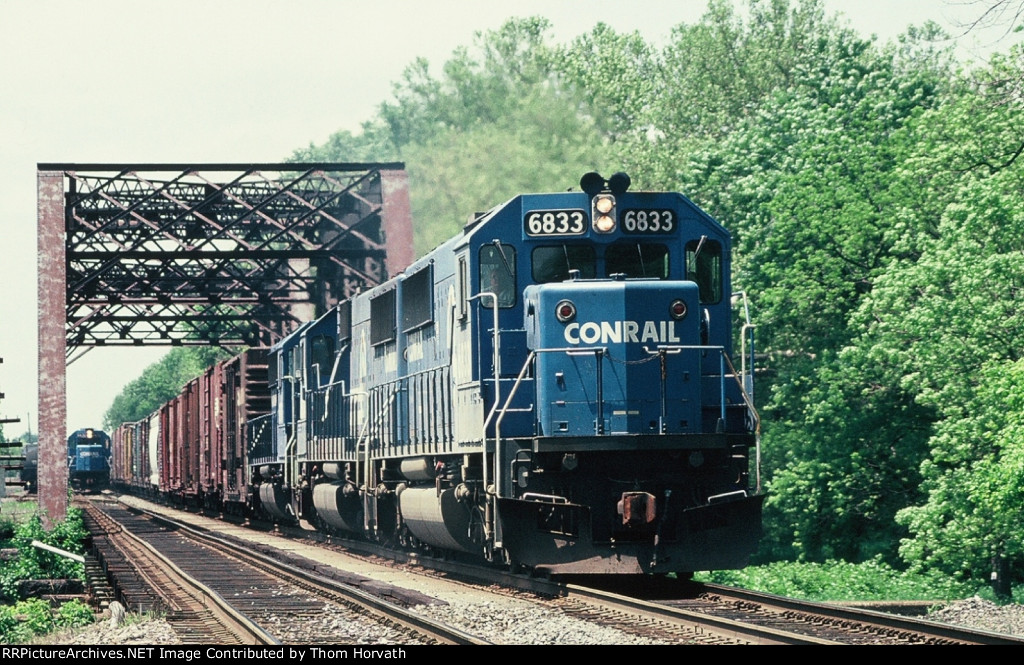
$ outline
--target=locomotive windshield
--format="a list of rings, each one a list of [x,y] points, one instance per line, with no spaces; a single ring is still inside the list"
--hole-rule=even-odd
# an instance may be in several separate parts
[[[608,246],[604,255],[605,264],[604,277],[620,274],[633,278],[648,278],[667,279],[669,275],[669,248],[663,244],[626,242]],[[535,283],[559,282],[568,279],[571,270],[578,270],[582,279],[591,279],[597,276],[597,255],[593,246],[564,245],[536,247],[532,253],[532,275]]]
[[[593,246],[568,245],[536,247],[532,253],[532,274],[534,282],[539,283],[559,282],[568,279],[570,270],[579,270],[581,278],[588,279],[596,277],[596,255]]]
[[[661,244],[643,243],[621,243],[610,245],[606,251],[606,271],[609,276],[616,274],[623,274],[627,277],[668,279],[669,273],[669,251],[667,246]]]

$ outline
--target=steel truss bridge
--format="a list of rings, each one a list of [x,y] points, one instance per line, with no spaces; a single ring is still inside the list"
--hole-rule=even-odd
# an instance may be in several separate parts
[[[52,460],[41,444],[39,464],[40,487],[55,504],[47,507],[50,519],[62,519],[66,509],[66,473],[63,450],[66,431],[66,362],[79,348],[125,345],[264,345],[273,343],[352,294],[379,283],[404,269],[414,259],[407,177],[402,163],[280,163],[272,164],[39,164],[37,170],[39,307],[40,441],[52,442]]]

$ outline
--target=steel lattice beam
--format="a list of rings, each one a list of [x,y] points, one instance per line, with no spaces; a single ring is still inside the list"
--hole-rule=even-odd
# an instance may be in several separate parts
[[[311,315],[319,314],[355,291],[379,283],[411,261],[411,255],[398,257],[385,220],[385,204],[401,164],[274,164],[249,166],[227,165],[184,166],[178,165],[40,165],[40,171],[60,171],[64,174],[67,282],[66,317],[68,354],[78,346],[216,343],[229,344],[272,343]]]

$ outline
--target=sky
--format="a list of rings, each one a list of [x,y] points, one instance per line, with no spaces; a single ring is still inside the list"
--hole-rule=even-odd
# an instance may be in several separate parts
[[[173,0],[0,0],[0,359],[0,418],[21,418],[3,429],[8,440],[38,428],[36,170],[38,163],[200,163],[281,162],[299,148],[324,142],[333,132],[358,129],[390,95],[404,68],[419,56],[428,59],[435,74],[456,48],[472,45],[476,33],[496,29],[511,17],[543,16],[551,20],[553,40],[562,44],[604,22],[620,32],[638,31],[653,44],[665,44],[673,26],[698,22],[707,0],[510,0],[504,3],[464,0]],[[1021,35],[1004,36],[1005,26],[963,35],[965,23],[979,16],[985,3],[969,0],[826,0],[826,10],[840,15],[859,33],[887,43],[910,26],[932,20],[956,37],[960,56],[977,61],[993,49],[1004,51]],[[116,395],[168,349],[95,349],[67,367],[68,430],[98,426]]]

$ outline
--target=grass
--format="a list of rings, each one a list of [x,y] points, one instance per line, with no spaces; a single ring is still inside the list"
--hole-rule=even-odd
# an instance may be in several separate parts
[[[711,582],[736,586],[783,596],[820,601],[942,601],[957,600],[977,596],[999,603],[1024,601],[1024,589],[1016,588],[1012,600],[998,600],[990,587],[953,579],[939,572],[911,572],[894,569],[878,558],[857,564],[840,561],[828,561],[824,563],[777,562],[736,571],[718,571],[695,575],[698,581]]]
[[[23,523],[39,511],[37,499],[22,495],[17,495],[15,496],[10,496],[0,499],[0,523],[4,522]]]

